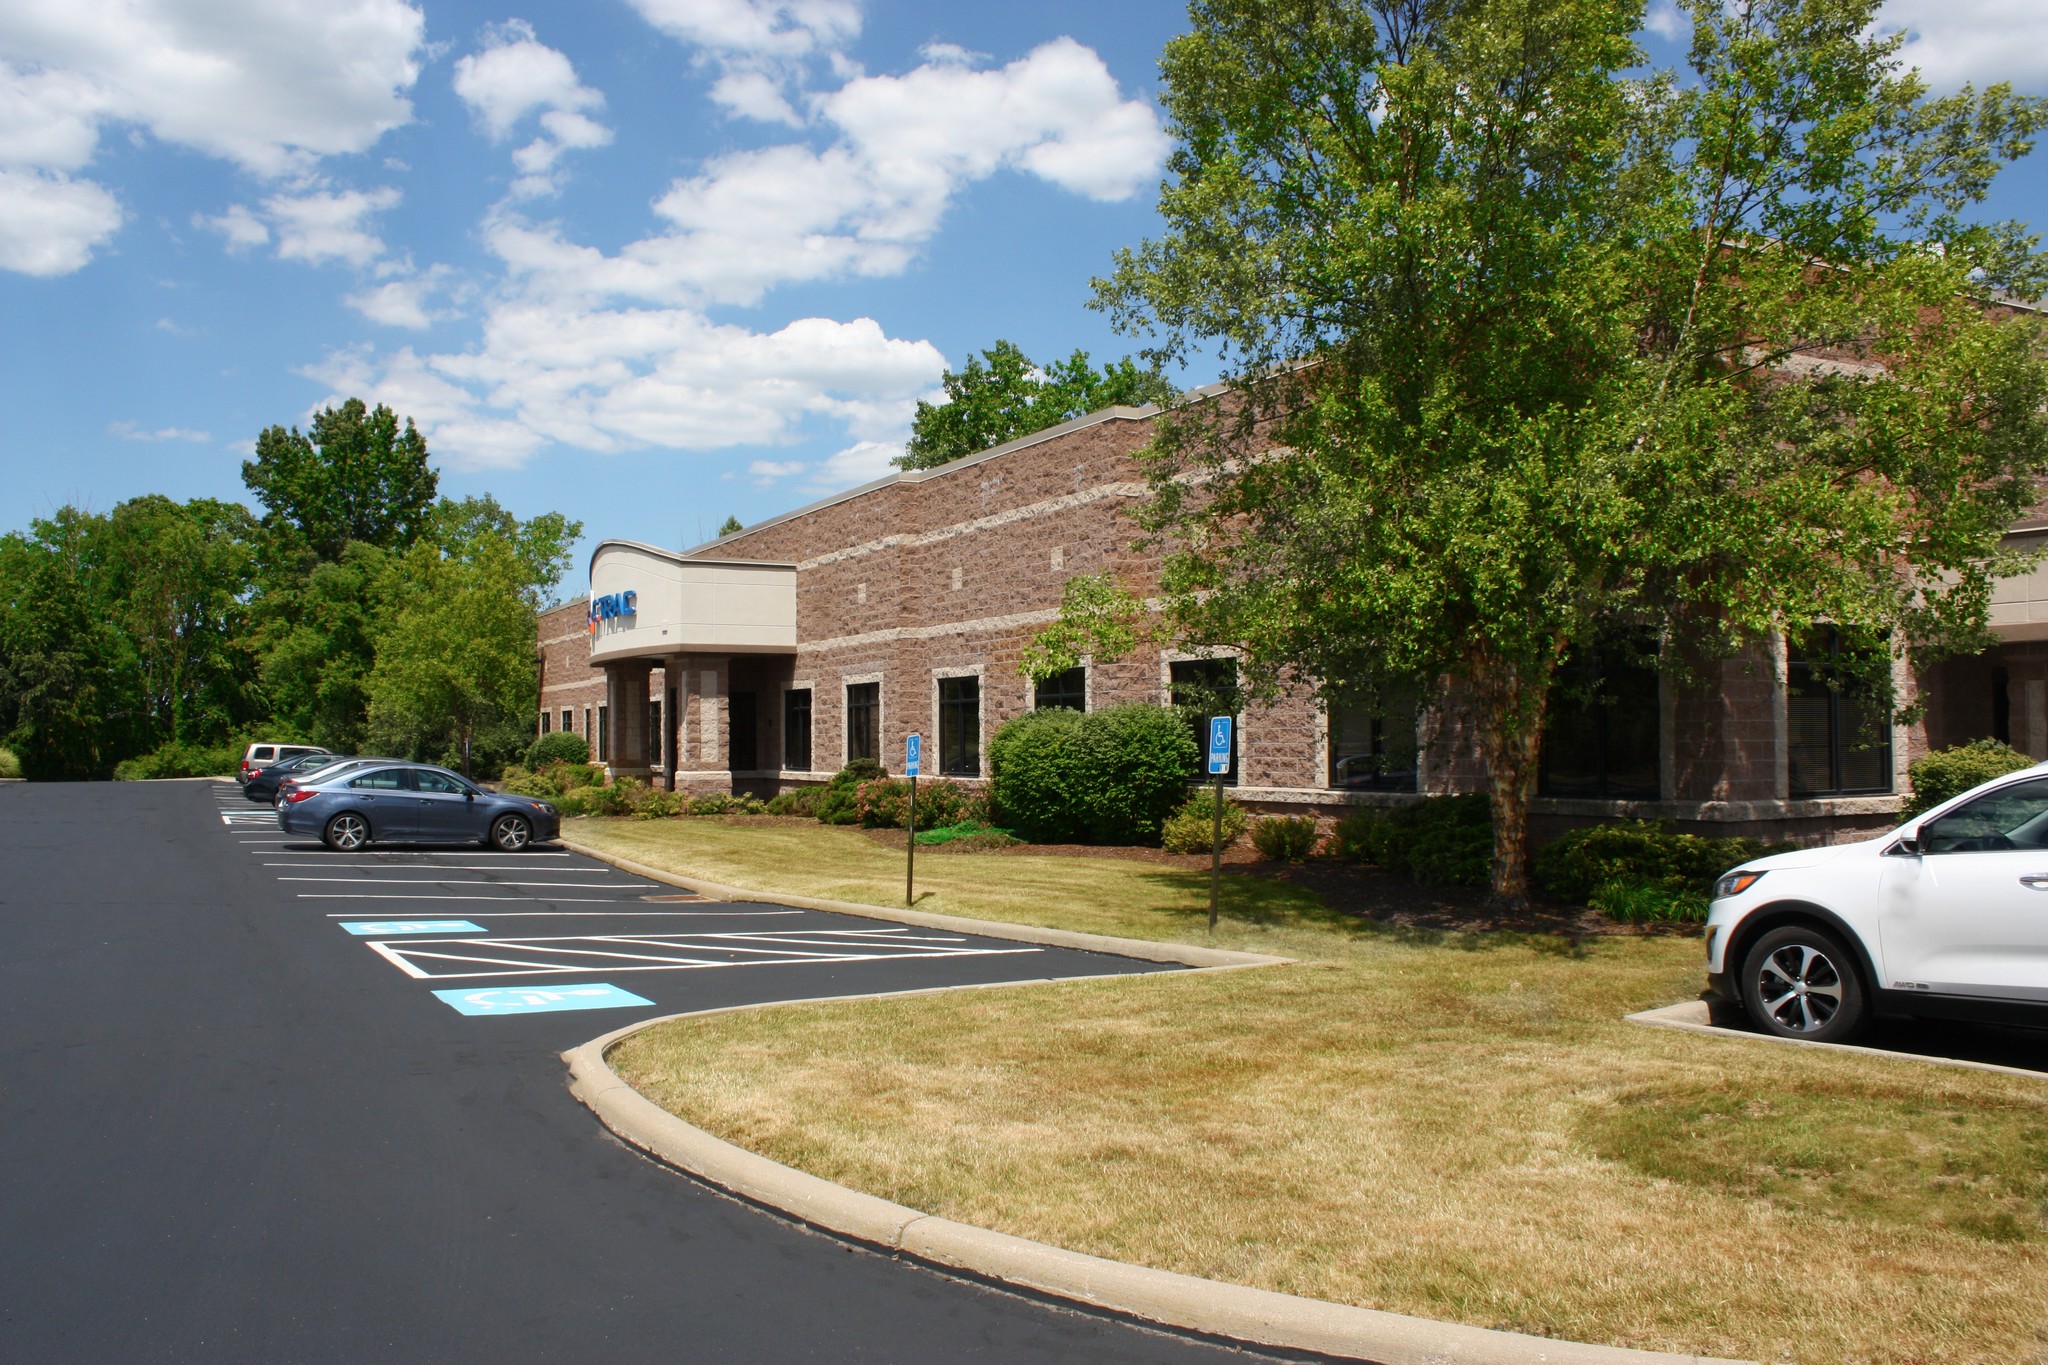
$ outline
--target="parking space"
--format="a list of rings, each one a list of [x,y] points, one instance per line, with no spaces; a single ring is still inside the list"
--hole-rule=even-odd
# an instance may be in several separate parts
[[[272,809],[248,801],[234,785],[214,787],[224,839],[275,888],[278,902],[358,948],[364,969],[395,970],[462,1015],[479,1016],[626,1009],[666,1013],[733,1003],[735,999],[789,999],[986,982],[1171,970],[1170,965],[931,930],[768,903],[725,903],[686,893],[554,846],[507,853],[478,846],[376,845],[344,854],[279,829]]]

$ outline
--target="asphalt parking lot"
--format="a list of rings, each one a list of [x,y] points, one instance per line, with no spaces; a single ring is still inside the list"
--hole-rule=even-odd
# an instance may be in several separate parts
[[[755,1001],[1162,969],[1154,964],[764,905],[701,902],[559,849],[393,848],[342,856],[284,834],[230,784],[0,785],[0,1243],[0,1356],[9,1361],[769,1361],[1226,1362],[1247,1354],[963,1282],[790,1225],[657,1165],[615,1140],[567,1091],[562,1050],[640,1018]]]

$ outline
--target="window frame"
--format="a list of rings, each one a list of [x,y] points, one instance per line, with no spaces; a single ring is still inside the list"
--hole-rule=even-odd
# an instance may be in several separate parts
[[[1222,776],[1224,786],[1240,786],[1243,730],[1242,717],[1242,672],[1239,659],[1233,656],[1168,659],[1166,673],[1168,702],[1188,724],[1197,749],[1197,759],[1189,777],[1191,781],[1214,782],[1217,776],[1207,771],[1207,720],[1219,711],[1207,704],[1199,708],[1203,714],[1196,714],[1195,703],[1181,701],[1183,685],[1178,675],[1182,669],[1229,669],[1229,701],[1232,724],[1229,768]],[[1205,685],[1203,690],[1213,697],[1213,689]]]
[[[872,679],[844,683],[842,693],[843,719],[842,740],[845,765],[860,758],[866,758],[879,763],[881,759],[881,681]],[[857,713],[863,716],[862,728],[869,752],[855,752],[855,718]],[[857,704],[854,694],[858,689],[872,689],[871,700],[865,697]]]
[[[787,771],[811,771],[813,758],[813,722],[814,690],[810,687],[791,687],[783,690],[782,768]],[[800,732],[801,736],[801,762],[797,762],[796,741]],[[803,699],[800,704],[796,700],[799,696]]]
[[[982,679],[978,673],[968,673],[935,678],[935,711],[938,736],[938,771],[941,776],[980,778],[982,760],[981,727]],[[949,687],[958,693],[964,685],[971,689],[971,696],[947,696]]]
[[[1897,791],[1896,738],[1888,717],[1877,727],[1882,738],[1868,746],[1856,746],[1847,741],[1843,713],[1844,705],[1871,706],[1872,698],[1849,695],[1846,688],[1816,678],[1816,662],[1828,667],[1842,657],[1842,639],[1839,627],[1822,625],[1814,634],[1826,642],[1826,654],[1800,653],[1787,642],[1783,703],[1786,709],[1785,751],[1786,791],[1789,799],[1820,799],[1844,797],[1893,795]],[[1811,699],[1817,692],[1825,695],[1827,784],[1820,787],[1795,786],[1797,740],[1793,732],[1792,708],[1795,701]],[[1884,781],[1878,786],[1853,786],[1844,782],[1847,757],[1862,747],[1882,750],[1877,762]]]

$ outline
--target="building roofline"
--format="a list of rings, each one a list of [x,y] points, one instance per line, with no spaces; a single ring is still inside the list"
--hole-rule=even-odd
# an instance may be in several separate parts
[[[828,495],[725,536],[706,541],[682,552],[682,558],[695,558],[701,552],[824,509],[899,484],[916,484],[957,472],[1012,453],[1098,425],[1114,421],[1147,421],[1164,411],[1155,404],[1137,406],[1117,405],[1095,411],[929,469],[900,470],[860,485]],[[1185,391],[1184,402],[1201,402],[1229,390],[1230,384],[1218,382]]]
[[[685,563],[695,566],[708,564],[755,568],[766,567],[785,567],[793,570],[798,566],[792,561],[770,561],[746,559],[722,559],[695,557],[690,552],[673,550],[626,538],[608,538],[595,545],[590,556],[590,567],[594,567],[595,558],[604,549],[614,546],[642,551],[681,564]]]

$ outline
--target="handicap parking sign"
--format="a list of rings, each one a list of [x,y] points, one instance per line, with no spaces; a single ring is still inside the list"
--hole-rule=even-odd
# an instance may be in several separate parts
[[[916,776],[920,774],[921,762],[921,734],[913,733],[907,737],[906,750],[906,763],[905,772],[907,776]]]
[[[472,1016],[499,1015],[651,1006],[653,1002],[604,982],[571,985],[529,986],[437,990],[432,993],[462,1014]]]
[[[1232,718],[1228,716],[1218,716],[1210,718],[1207,758],[1207,769],[1210,774],[1224,774],[1229,771],[1232,733]]]

